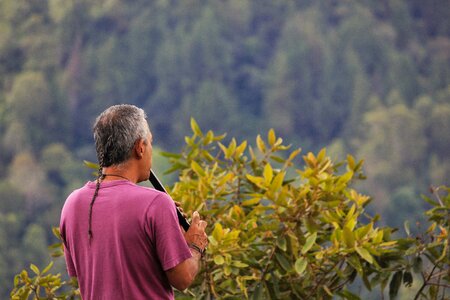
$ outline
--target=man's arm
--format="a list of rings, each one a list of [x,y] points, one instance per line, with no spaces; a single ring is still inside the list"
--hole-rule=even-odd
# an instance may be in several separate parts
[[[184,261],[173,268],[166,271],[167,276],[171,285],[180,291],[184,290],[190,286],[194,280],[200,269],[200,265],[201,255],[197,250],[191,249],[192,257]]]
[[[197,211],[193,213],[192,223],[189,229],[184,236],[191,250],[192,257],[184,261],[173,268],[165,271],[171,285],[179,290],[183,290],[189,287],[194,280],[200,269],[201,253],[208,244],[207,237],[205,230],[207,223],[201,219]]]

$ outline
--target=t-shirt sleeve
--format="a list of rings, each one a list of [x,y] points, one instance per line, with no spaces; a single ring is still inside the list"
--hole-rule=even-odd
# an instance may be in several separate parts
[[[186,242],[180,228],[176,211],[176,207],[172,199],[166,194],[160,194],[153,203],[151,209],[149,209],[147,218],[150,222],[154,239],[154,243],[159,260],[164,271],[171,269],[192,256],[192,255]]]
[[[73,262],[71,254],[66,244],[65,232],[65,228],[64,223],[65,222],[61,221],[60,226],[60,230],[61,236],[63,243],[64,251],[64,255],[66,263],[66,265],[69,276],[74,277],[76,277],[77,276],[75,266]]]

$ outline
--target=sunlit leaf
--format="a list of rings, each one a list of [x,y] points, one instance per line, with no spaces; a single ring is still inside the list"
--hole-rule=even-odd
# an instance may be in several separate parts
[[[268,141],[270,146],[273,146],[275,143],[276,139],[275,132],[273,128],[271,128],[268,133]]]
[[[268,163],[267,163],[264,168],[264,173],[263,173],[266,185],[270,184],[271,180],[272,182],[273,174],[273,170],[270,164]]]
[[[365,248],[361,247],[355,247],[356,252],[364,259],[371,264],[373,264],[373,258],[371,254]]]
[[[194,134],[200,137],[204,136],[203,135],[203,134],[198,124],[195,120],[194,118],[191,118],[190,122],[191,128]]]
[[[311,249],[315,242],[317,238],[317,233],[315,232],[307,238],[305,243],[303,247],[302,248],[301,253],[304,254],[305,254]]]
[[[308,264],[308,260],[303,257],[301,257],[297,259],[294,265],[295,271],[298,273],[296,274],[302,275],[304,272]]]
[[[225,260],[223,256],[219,254],[217,255],[215,255],[213,259],[215,264],[218,265],[223,265],[225,262]]]
[[[33,264],[30,264],[30,269],[37,275],[41,274],[40,273],[40,272],[37,266]]]
[[[256,141],[258,149],[263,153],[267,152],[266,151],[266,147],[265,144],[260,135],[257,135]]]

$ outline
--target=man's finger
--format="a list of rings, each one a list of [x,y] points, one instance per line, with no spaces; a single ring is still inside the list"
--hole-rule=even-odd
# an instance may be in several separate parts
[[[192,218],[192,225],[197,225],[200,221],[200,217],[198,212],[196,211],[194,211]]]
[[[199,223],[199,227],[203,229],[204,230],[207,226],[207,222],[203,220],[200,220]]]

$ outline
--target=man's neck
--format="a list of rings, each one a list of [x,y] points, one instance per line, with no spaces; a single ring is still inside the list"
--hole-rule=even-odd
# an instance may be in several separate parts
[[[112,166],[103,168],[102,172],[103,176],[103,181],[122,180],[127,180],[134,183],[137,183],[137,176],[132,174],[137,174],[133,172],[132,173],[132,168],[128,168],[128,166],[124,165],[120,167]]]

